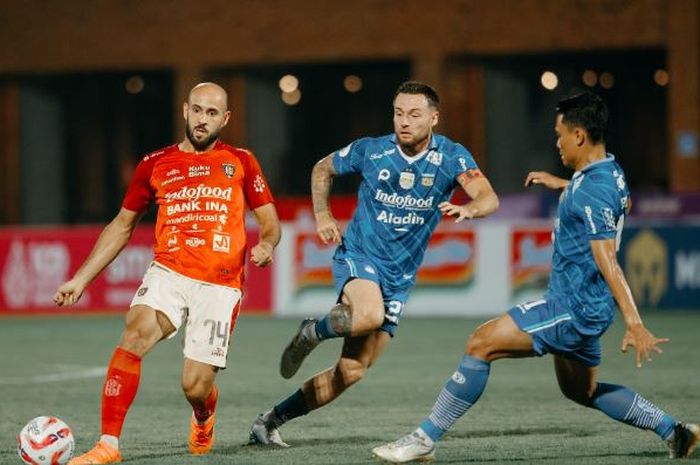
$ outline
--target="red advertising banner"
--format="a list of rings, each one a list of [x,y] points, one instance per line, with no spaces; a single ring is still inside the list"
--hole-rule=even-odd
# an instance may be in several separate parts
[[[551,236],[551,227],[513,227],[511,234],[511,250],[510,269],[513,294],[528,288],[546,288],[551,270],[552,247]]]
[[[417,285],[434,285],[439,286],[463,284],[470,282],[473,278],[476,259],[476,233],[472,230],[437,230],[430,239],[422,264],[417,274]],[[296,237],[294,255],[295,278],[297,291],[308,287],[332,285],[331,264],[335,246],[326,246],[320,240],[315,231],[299,231]]]
[[[59,285],[70,278],[88,255],[101,231],[101,227],[89,226],[66,228],[24,228],[0,230],[0,314],[20,314],[42,312],[55,312],[78,313],[82,312],[127,310],[146,269],[152,260],[153,228],[145,225],[136,229],[129,243],[119,255],[90,285],[79,302],[72,307],[62,308],[53,305],[52,298]],[[270,267],[262,269],[247,265],[244,289],[243,311],[270,312],[272,307],[272,271]],[[257,240],[257,233],[248,232],[248,242],[254,244]]]

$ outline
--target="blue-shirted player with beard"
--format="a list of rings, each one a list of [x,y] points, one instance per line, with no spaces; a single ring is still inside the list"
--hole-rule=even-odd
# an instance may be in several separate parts
[[[468,149],[432,131],[438,120],[438,94],[424,83],[409,81],[399,87],[394,97],[394,134],[381,137],[360,139],[320,160],[312,171],[312,194],[318,234],[324,243],[338,243],[333,262],[333,274],[339,302],[322,319],[305,319],[282,355],[280,370],[284,378],[292,378],[308,354],[323,340],[344,337],[344,344],[337,365],[308,379],[300,389],[255,420],[250,433],[250,442],[287,447],[277,429],[285,422],[328,404],[364,376],[365,372],[378,358],[393,335],[430,237],[443,214],[455,217],[456,221],[486,216],[497,209],[498,199],[487,179],[482,175]],[[361,176],[357,208],[341,240],[340,228],[331,214],[328,201],[333,176],[355,173]],[[473,199],[465,205],[454,205],[448,201],[458,185]]]
[[[394,442],[372,449],[375,456],[392,463],[432,460],[434,456],[435,444],[446,432],[481,396],[488,380],[491,362],[500,359],[552,354],[559,387],[566,397],[584,406],[599,410],[614,419],[639,428],[653,431],[668,444],[670,458],[688,457],[700,440],[700,429],[696,424],[682,424],[628,387],[600,382],[596,378],[601,357],[600,337],[612,323],[616,301],[627,329],[622,342],[623,352],[631,345],[636,349],[636,363],[639,368],[643,359],[649,361],[652,352],[662,353],[658,345],[669,340],[655,337],[644,326],[616,257],[623,222],[630,205],[629,193],[622,168],[605,149],[604,136],[608,113],[604,101],[588,92],[562,100],[557,107],[556,127],[557,143],[563,163],[576,171],[571,180],[567,181],[544,172],[530,172],[525,185],[540,184],[553,189],[563,189],[555,222],[553,265],[548,290],[543,299],[518,305],[505,314],[478,327],[468,340],[465,354],[455,372],[440,393],[430,414],[415,431]]]

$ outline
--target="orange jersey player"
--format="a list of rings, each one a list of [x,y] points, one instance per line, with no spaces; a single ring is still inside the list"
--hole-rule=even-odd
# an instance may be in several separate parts
[[[246,247],[245,207],[252,209],[260,228],[259,242],[250,249],[250,261],[259,267],[272,263],[273,251],[280,239],[280,226],[269,187],[252,152],[226,145],[217,139],[230,117],[225,90],[214,83],[202,83],[193,88],[183,106],[186,134],[182,142],[154,152],[144,157],[137,167],[119,213],[100,235],[90,255],[70,280],[59,287],[54,299],[57,305],[71,305],[78,301],[87,286],[119,253],[127,243],[138,221],[153,200],[158,206],[154,261],[148,269],[126,315],[126,326],[109,365],[102,393],[102,435],[94,448],[69,462],[73,465],[117,463],[121,461],[119,439],[126,414],[136,394],[140,377],[142,359],[159,341],[174,337],[180,327],[187,324],[187,336],[184,341],[183,392],[193,408],[189,445],[192,454],[207,454],[213,445],[215,413],[218,391],[214,383],[218,369],[225,368],[229,342],[239,309]]]

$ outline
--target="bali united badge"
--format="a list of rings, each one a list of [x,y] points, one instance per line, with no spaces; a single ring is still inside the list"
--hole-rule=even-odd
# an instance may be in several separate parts
[[[231,163],[222,163],[222,168],[224,173],[228,178],[232,178],[234,176],[235,170],[235,165]]]
[[[405,172],[401,172],[399,179],[399,185],[404,189],[410,189],[414,187],[415,181],[415,174],[411,172],[403,171]]]

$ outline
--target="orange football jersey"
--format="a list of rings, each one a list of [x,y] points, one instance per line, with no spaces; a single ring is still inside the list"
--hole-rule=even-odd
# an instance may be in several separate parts
[[[138,165],[125,195],[122,207],[137,212],[143,212],[153,199],[158,206],[154,254],[155,261],[181,274],[200,281],[237,288],[242,286],[246,245],[245,208],[254,209],[274,201],[267,182],[254,155],[249,151],[229,146],[218,141],[211,151],[199,154],[180,151],[176,144],[154,152],[144,157]]]

